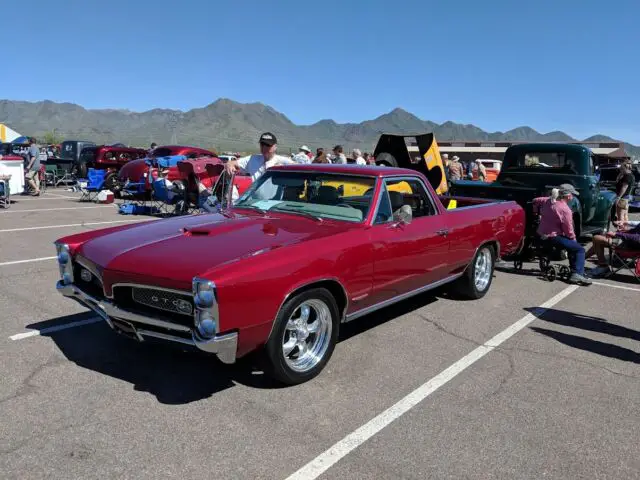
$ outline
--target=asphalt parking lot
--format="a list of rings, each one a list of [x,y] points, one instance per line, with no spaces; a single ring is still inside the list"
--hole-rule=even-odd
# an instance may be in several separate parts
[[[628,273],[585,287],[570,286],[560,281],[548,282],[532,274],[498,271],[489,294],[480,301],[460,301],[441,291],[419,296],[348,324],[342,329],[340,342],[326,370],[317,379],[297,387],[277,388],[249,360],[227,367],[211,358],[160,346],[138,344],[117,335],[80,306],[55,292],[58,271],[52,241],[66,234],[150,218],[118,215],[115,207],[77,202],[77,194],[58,189],[39,198],[18,198],[9,210],[0,210],[0,419],[0,470],[3,478],[262,478],[266,479],[401,478],[640,478],[640,285]]]

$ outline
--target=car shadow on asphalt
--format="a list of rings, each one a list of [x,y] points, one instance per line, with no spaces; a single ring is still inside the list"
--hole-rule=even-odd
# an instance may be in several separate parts
[[[79,366],[132,384],[135,390],[152,394],[160,403],[174,405],[201,401],[238,384],[257,389],[273,389],[286,387],[265,375],[260,354],[253,354],[238,360],[234,365],[225,365],[214,356],[172,344],[149,341],[140,343],[125,337],[113,331],[102,321],[71,328],[46,332],[46,330],[74,322],[80,322],[95,318],[93,312],[84,312],[27,325],[27,329],[41,330],[41,336],[50,338],[68,360]],[[422,294],[383,309],[348,323],[341,325],[339,343],[363,333],[388,321],[435,302],[437,298],[429,294]]]
[[[171,344],[148,341],[140,343],[120,335],[109,328],[104,321],[81,326],[42,334],[41,336],[51,338],[66,358],[80,367],[131,383],[136,391],[147,392],[155,396],[160,403],[173,405],[190,403],[208,398],[238,384],[260,389],[282,387],[267,376],[255,370],[253,355],[240,359],[233,365],[225,365],[214,356]],[[64,324],[86,320],[96,316],[88,312],[58,318],[29,325],[25,328],[42,330]]]
[[[379,326],[393,319],[409,313],[438,301],[437,292],[435,291],[421,294],[402,301],[381,309],[350,322],[340,325],[340,333],[338,342],[342,342]]]
[[[555,309],[547,309],[540,315],[538,308],[524,308],[539,319],[546,322],[612,336],[629,339],[640,342],[640,332],[620,325],[609,323],[606,319]],[[603,342],[585,337],[539,327],[529,327],[534,331],[554,339],[559,342],[574,348],[580,349],[619,360],[640,364],[640,354],[632,350],[609,343]]]

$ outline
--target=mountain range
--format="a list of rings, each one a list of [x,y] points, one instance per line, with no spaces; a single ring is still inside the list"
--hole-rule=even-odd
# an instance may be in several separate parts
[[[167,109],[155,109],[143,112],[135,112],[124,109],[87,109],[72,103],[56,103],[48,100],[35,102],[0,100],[0,122],[25,135],[41,138],[47,133],[66,139],[83,139],[101,143],[121,143],[146,147],[152,142],[163,144],[175,143],[212,148],[219,150],[254,151],[260,132],[271,131],[277,136],[281,153],[305,144],[312,149],[319,147],[331,148],[341,143],[346,149],[359,148],[364,151],[372,151],[381,132],[407,134],[433,132],[438,140],[497,141],[532,141],[537,142],[578,141],[560,130],[542,134],[525,125],[505,132],[487,132],[476,126],[448,121],[441,124],[421,119],[401,108],[397,108],[372,120],[341,124],[329,119],[321,120],[311,125],[296,125],[283,114],[262,103],[240,103],[227,99],[220,99],[204,107],[183,111]],[[579,141],[590,142],[612,142],[616,140],[603,135],[595,135]],[[640,147],[625,143],[626,151],[633,156],[640,156]]]

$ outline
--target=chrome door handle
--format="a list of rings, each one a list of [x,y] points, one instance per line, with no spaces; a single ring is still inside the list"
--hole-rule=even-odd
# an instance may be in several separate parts
[[[445,236],[446,237],[448,235],[449,231],[448,229],[440,229],[442,230],[438,230],[436,233],[441,236]]]

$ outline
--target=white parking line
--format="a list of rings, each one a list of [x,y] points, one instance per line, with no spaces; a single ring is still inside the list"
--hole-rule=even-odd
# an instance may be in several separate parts
[[[591,282],[595,285],[603,286],[613,288],[621,289],[640,292],[640,288],[626,287],[627,286],[609,284],[600,282]]]
[[[43,195],[49,195],[55,197],[71,199],[78,199],[80,198],[79,196],[73,197],[75,196],[71,196],[56,194],[47,192]]]
[[[10,209],[1,213],[4,214],[18,213],[37,212],[57,211],[66,210],[91,209],[104,208],[110,208],[108,207],[114,208],[114,204],[109,204],[105,205],[84,207],[66,207],[43,209],[14,210]]]
[[[575,284],[566,288],[542,305],[495,336],[480,346],[427,382],[406,396],[398,402],[344,438],[287,478],[287,480],[309,480],[316,479],[337,462],[395,420],[400,417],[441,387],[538,318],[545,311],[564,299],[579,287]]]
[[[6,229],[0,230],[0,233],[14,232],[35,230],[60,228],[84,226],[97,225],[107,224],[126,223],[139,222],[143,222],[147,219],[125,219],[127,220],[112,221],[94,222],[90,222],[71,224],[51,225],[47,226],[31,227],[20,228],[10,229]]]
[[[81,198],[80,196],[74,196],[55,194],[48,193],[44,193],[39,196],[24,195],[18,194],[12,196],[10,200],[18,202],[27,201],[49,200],[51,201],[59,199],[73,199],[77,200]]]
[[[53,256],[49,257],[43,257],[31,259],[13,261],[5,262],[0,263],[0,266],[5,266],[18,264],[36,262],[41,261],[52,260],[57,258],[56,256]]]
[[[96,323],[103,320],[99,317],[94,317],[89,319],[80,321],[72,322],[47,328],[40,330],[35,330],[31,331],[10,336],[9,338],[14,341],[19,340],[26,338],[63,330],[80,326]]]

